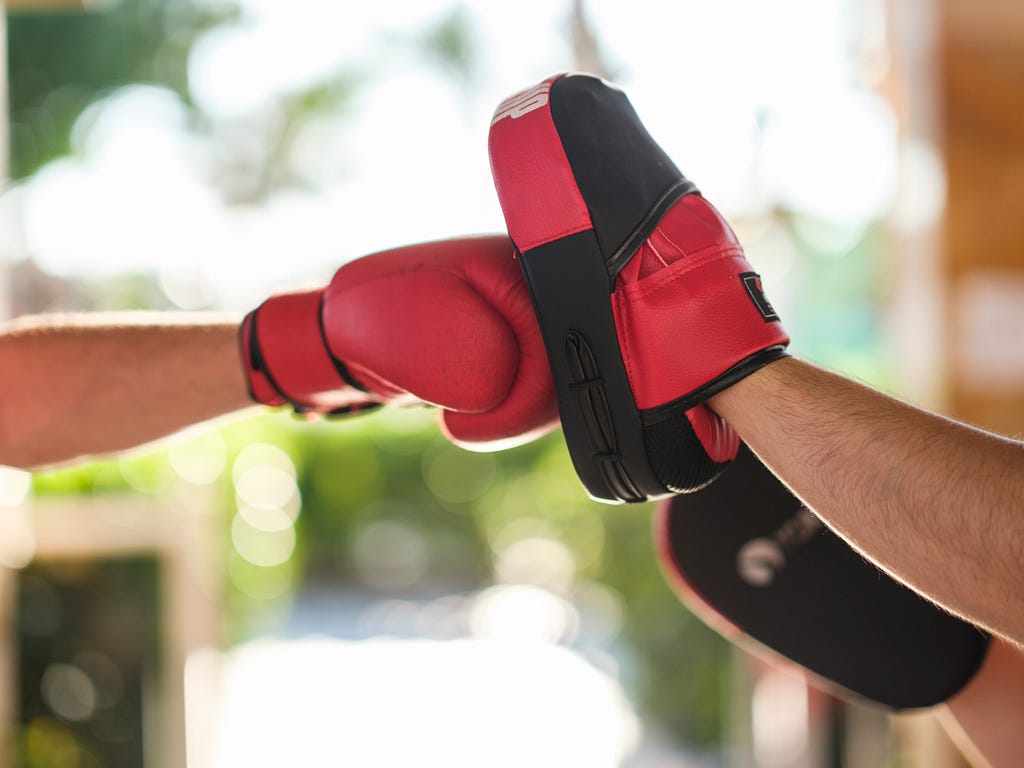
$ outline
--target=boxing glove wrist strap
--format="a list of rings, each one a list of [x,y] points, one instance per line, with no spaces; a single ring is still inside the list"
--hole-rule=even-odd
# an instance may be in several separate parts
[[[645,426],[656,424],[667,419],[672,418],[705,402],[712,397],[730,387],[770,363],[790,355],[784,345],[775,345],[754,353],[730,368],[719,376],[691,393],[663,405],[641,410],[641,418]]]
[[[329,415],[341,415],[379,405],[375,400],[353,397],[353,390],[372,395],[329,350],[323,325],[323,291],[319,289],[279,295],[269,299],[246,317],[242,324],[240,342],[251,396],[256,402],[274,406],[290,404],[298,414],[317,413]]]

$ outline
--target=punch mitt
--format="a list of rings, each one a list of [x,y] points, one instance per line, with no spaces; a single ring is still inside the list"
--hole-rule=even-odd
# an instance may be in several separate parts
[[[674,589],[696,615],[728,638],[761,655],[784,657],[808,671],[817,685],[841,696],[852,694],[893,709],[928,707],[948,700],[976,674],[986,654],[990,638],[979,629],[947,613],[893,579],[858,554],[816,517],[768,470],[744,444],[735,459],[715,483],[698,492],[661,502],[655,514],[655,535],[661,565]]]
[[[509,98],[498,107],[489,132],[489,154],[495,186],[538,316],[555,382],[563,431],[576,470],[591,497],[608,502],[637,502],[702,488],[734,457],[739,441],[734,432],[702,402],[784,354],[789,340],[731,228],[648,134],[623,91],[588,75],[559,75]]]
[[[258,402],[269,405],[290,405],[302,413],[341,414],[390,403],[403,404],[427,403],[440,407],[443,431],[455,442],[470,448],[491,449],[526,442],[558,425],[553,387],[534,311],[507,236],[466,237],[416,245],[375,253],[342,266],[327,287],[284,294],[270,298],[245,318],[240,330],[241,351],[251,395]]]

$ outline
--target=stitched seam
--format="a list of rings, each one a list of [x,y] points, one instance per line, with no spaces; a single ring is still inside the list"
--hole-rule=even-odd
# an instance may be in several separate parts
[[[341,288],[333,286],[333,278],[325,290],[331,289],[332,296],[340,296],[353,290],[358,290],[364,286],[391,279],[398,276],[429,273],[446,274],[456,278],[469,287],[483,299],[484,295],[470,278],[467,272],[445,266],[437,266],[421,263],[399,269],[367,279],[361,281],[358,285]]]
[[[632,391],[632,358],[630,344],[630,335],[628,332],[622,334],[621,344],[627,377],[627,383]],[[615,299],[619,309],[618,316],[626,321],[625,324],[628,329],[628,317],[625,316],[628,311],[628,303],[623,301],[622,297],[616,296]],[[618,329],[618,324],[616,321],[616,329]],[[635,402],[635,393],[633,396]]]
[[[664,259],[656,247],[655,247],[652,239],[650,239],[644,244],[652,250],[654,254],[663,266],[668,267],[670,266],[668,262]],[[660,232],[660,229],[656,229],[655,232]]]
[[[651,284],[630,286],[634,289],[630,292],[630,299],[642,299],[653,295],[673,285],[677,280],[724,258],[727,254],[717,254],[712,258],[703,259],[698,263],[689,264],[684,268],[665,276]]]
[[[687,255],[686,250],[681,247],[665,232],[658,226],[657,230],[667,241],[681,253],[686,257]],[[700,253],[700,250],[699,250],[694,253]]]
[[[541,239],[524,244],[519,248],[522,253],[570,235],[575,234],[593,229],[592,222],[588,221],[586,224],[573,228],[563,230],[551,235],[544,235]]]
[[[659,278],[652,284],[645,285],[637,284],[628,287],[629,299],[646,297],[668,286],[681,277],[725,258],[744,255],[742,249],[729,248],[699,257],[690,257],[675,263],[684,265],[670,274],[653,276],[646,279]]]

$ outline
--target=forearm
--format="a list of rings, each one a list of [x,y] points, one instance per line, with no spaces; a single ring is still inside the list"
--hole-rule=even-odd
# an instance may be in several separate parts
[[[250,405],[238,351],[236,320],[222,316],[169,313],[122,313],[114,314],[28,317],[0,326],[0,464],[34,468],[83,456],[126,449],[171,433],[190,425]]]
[[[1024,534],[1024,445],[917,409],[844,378],[794,359],[785,359],[768,366],[713,398],[709,405],[725,418],[769,467],[838,533],[881,567],[951,611],[1018,642],[1024,641],[1024,578],[1020,573]]]

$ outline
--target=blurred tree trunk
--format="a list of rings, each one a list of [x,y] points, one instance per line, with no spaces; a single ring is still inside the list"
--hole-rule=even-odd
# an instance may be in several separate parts
[[[577,71],[587,72],[606,79],[612,79],[612,74],[602,57],[595,33],[586,16],[584,5],[584,0],[574,0],[571,16],[571,26],[573,49],[574,66]]]

